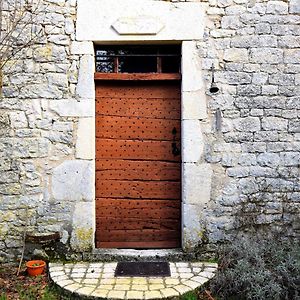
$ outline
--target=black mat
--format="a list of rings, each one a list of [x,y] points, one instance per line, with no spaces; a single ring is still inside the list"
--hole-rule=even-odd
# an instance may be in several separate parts
[[[171,276],[169,264],[168,262],[119,262],[117,265],[115,272],[115,277],[149,277],[147,276],[156,277],[166,277]]]

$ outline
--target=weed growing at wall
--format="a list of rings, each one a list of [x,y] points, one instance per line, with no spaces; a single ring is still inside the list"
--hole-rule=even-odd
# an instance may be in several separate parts
[[[258,238],[243,238],[226,247],[219,252],[219,271],[217,275],[211,282],[211,289],[216,296],[217,294],[219,299],[300,299],[300,242],[283,241],[275,239],[263,241]]]

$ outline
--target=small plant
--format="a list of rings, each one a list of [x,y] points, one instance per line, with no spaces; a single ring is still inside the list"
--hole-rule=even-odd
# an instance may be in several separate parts
[[[282,300],[291,299],[300,299],[300,244],[295,242],[278,240],[275,239],[266,241],[261,240],[257,238],[241,239],[226,247],[220,252],[219,265],[219,271],[216,277],[211,280],[210,287],[214,295],[218,295],[218,299],[239,299],[237,300],[250,299],[271,299]]]
[[[185,294],[181,297],[181,300],[197,300],[198,298],[195,292],[189,292]]]
[[[5,294],[1,293],[3,294],[0,294],[0,300],[6,300],[7,299]]]
[[[35,263],[31,265],[34,266],[32,267],[43,265],[40,263]]]

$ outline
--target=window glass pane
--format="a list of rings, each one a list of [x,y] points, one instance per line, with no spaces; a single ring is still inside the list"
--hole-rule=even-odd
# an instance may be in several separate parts
[[[96,50],[96,72],[108,73],[112,73],[114,70],[114,63],[113,59],[110,55],[114,54],[113,53],[113,51],[110,51],[103,49],[99,50]]]
[[[172,57],[162,57],[162,73],[179,73],[180,71],[180,58],[178,57],[174,57],[170,56]]]
[[[135,56],[129,57],[131,56],[127,57],[123,57],[119,58],[119,72],[124,73],[152,73],[156,72],[157,68],[156,63],[156,57],[139,56]]]
[[[121,73],[154,73],[158,72],[169,73],[176,73],[180,72],[181,50],[180,45],[152,45],[150,46],[146,45],[142,46],[140,45],[128,46],[100,46],[96,47],[96,72],[112,73],[117,71]],[[158,56],[160,59],[160,67],[158,67]],[[117,66],[117,61],[118,63],[118,69]]]

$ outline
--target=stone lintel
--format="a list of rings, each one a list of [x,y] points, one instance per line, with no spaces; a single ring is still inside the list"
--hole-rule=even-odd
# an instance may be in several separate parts
[[[122,17],[117,20],[112,26],[119,35],[155,35],[159,33],[164,27],[164,24],[158,19],[151,16],[147,16],[126,17]]]
[[[205,12],[207,5],[202,3],[194,3],[190,2],[180,3],[174,3],[162,1],[144,0],[145,1],[135,0],[99,0],[78,0],[78,6],[76,28],[76,37],[77,41],[111,42],[137,40],[143,41],[147,40],[160,41],[176,41],[202,39],[205,25]],[[164,26],[151,22],[152,24],[150,28],[146,30],[145,22],[149,26],[149,19],[143,19],[143,16],[151,16],[152,19],[159,20]],[[118,20],[124,20],[124,18],[128,18],[126,23],[118,24]],[[129,27],[128,20],[132,20]]]

